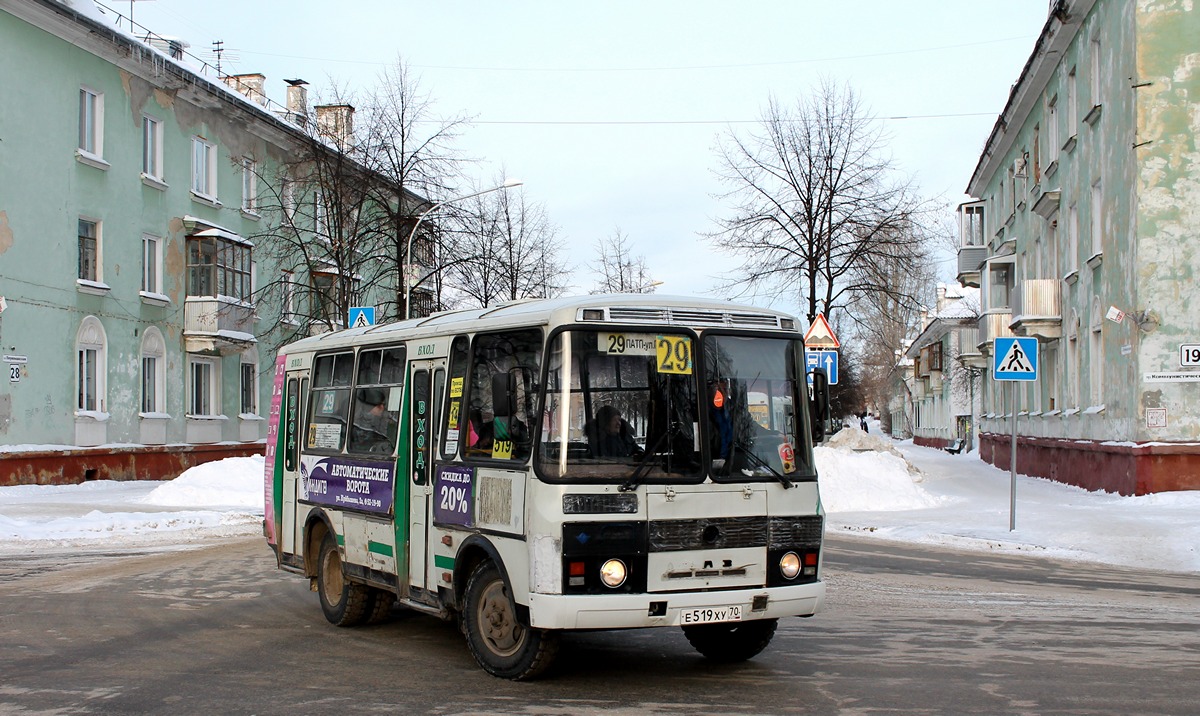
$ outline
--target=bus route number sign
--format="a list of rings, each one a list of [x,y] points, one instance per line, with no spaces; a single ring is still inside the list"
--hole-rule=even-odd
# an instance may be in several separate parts
[[[659,336],[656,340],[656,349],[657,365],[659,373],[684,374],[691,374],[693,370],[691,343],[689,338],[681,336]]]

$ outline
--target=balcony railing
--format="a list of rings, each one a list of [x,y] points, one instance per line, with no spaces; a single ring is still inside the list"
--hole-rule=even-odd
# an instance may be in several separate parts
[[[1011,313],[988,313],[981,317],[979,328],[979,342],[977,346],[982,356],[991,356],[992,339],[999,337],[1010,337],[1014,335],[1009,326],[1011,319]]]
[[[217,350],[223,353],[243,350],[256,342],[254,335],[254,310],[252,306],[226,298],[202,297],[187,297],[184,308],[184,335],[188,351]]]
[[[1034,336],[1050,340],[1060,338],[1062,334],[1061,301],[1061,283],[1055,279],[1028,279],[1020,283],[1014,295],[1012,331],[1017,336]]]
[[[958,251],[958,272],[957,279],[962,286],[979,287],[981,278],[981,268],[988,255],[988,248],[984,246],[961,246]]]

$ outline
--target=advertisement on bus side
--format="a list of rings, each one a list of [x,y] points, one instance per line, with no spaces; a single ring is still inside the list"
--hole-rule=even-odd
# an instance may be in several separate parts
[[[395,464],[391,461],[353,459],[335,456],[316,456],[302,455],[300,459],[300,500],[336,508],[352,509],[384,515],[390,514],[393,505],[395,478]]]

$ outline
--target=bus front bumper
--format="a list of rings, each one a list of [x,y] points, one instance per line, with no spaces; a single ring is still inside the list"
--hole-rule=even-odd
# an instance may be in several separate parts
[[[542,629],[606,629],[672,626],[719,621],[744,621],[791,616],[811,616],[821,608],[825,593],[825,583],[819,582],[798,586],[684,593],[659,593],[604,595],[559,595],[531,594],[529,600],[530,626]]]

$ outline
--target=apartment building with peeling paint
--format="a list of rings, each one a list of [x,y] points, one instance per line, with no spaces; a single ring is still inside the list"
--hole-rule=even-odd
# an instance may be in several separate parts
[[[975,200],[960,206],[959,282],[982,289],[979,356],[966,361],[986,372],[979,425],[982,458],[1007,470],[1014,419],[1018,438],[1017,471],[1086,487],[1135,494],[1200,487],[1200,319],[1196,281],[1200,265],[1200,11],[1189,1],[1060,0],[1052,2],[1046,23],[986,143],[966,190]],[[1018,387],[1014,404],[1012,384],[990,380],[992,338],[1015,335],[1039,338],[1039,380]]]

